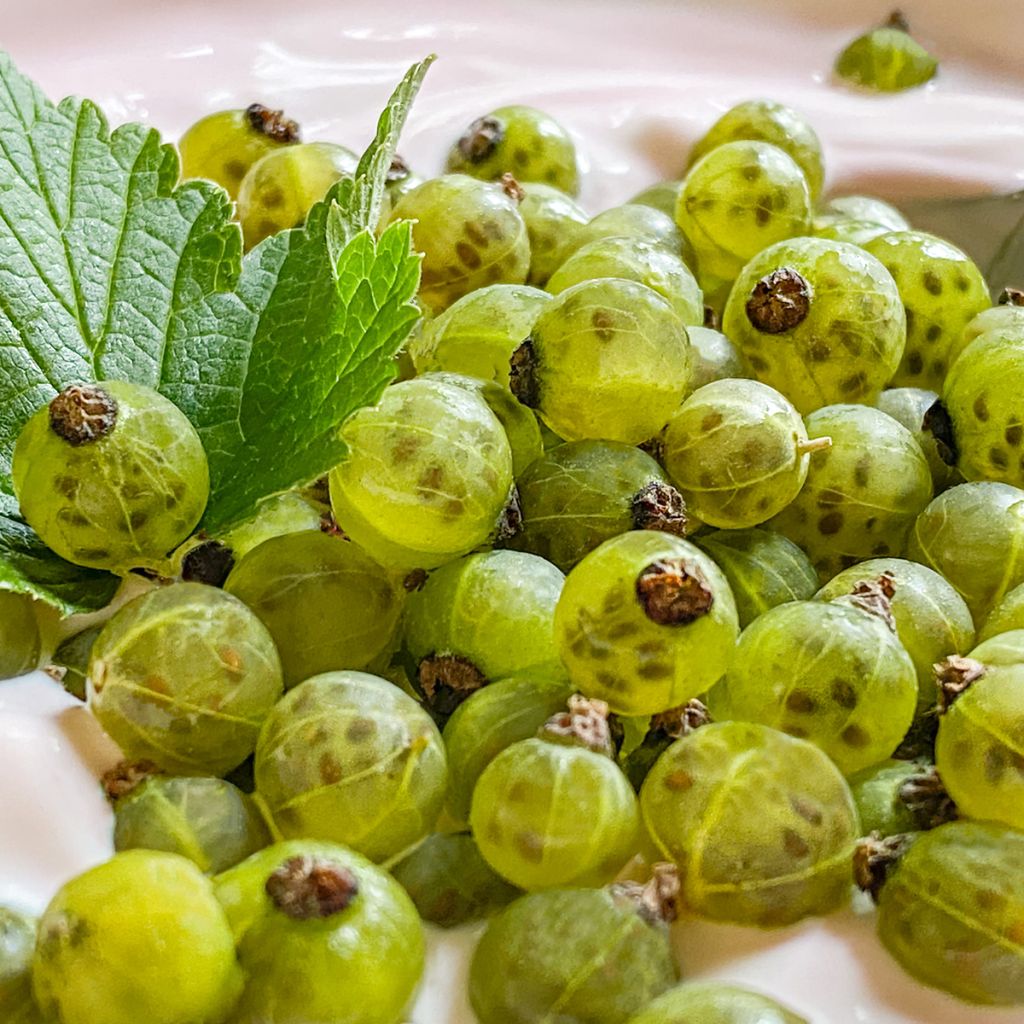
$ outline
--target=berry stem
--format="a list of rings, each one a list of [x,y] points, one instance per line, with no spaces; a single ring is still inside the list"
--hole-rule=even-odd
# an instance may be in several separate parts
[[[811,454],[821,451],[827,450],[832,447],[833,442],[830,436],[816,438],[810,438],[797,444],[797,451],[798,455]]]

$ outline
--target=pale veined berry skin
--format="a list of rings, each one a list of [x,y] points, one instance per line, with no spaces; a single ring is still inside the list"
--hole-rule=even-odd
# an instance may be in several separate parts
[[[710,691],[707,699],[712,718],[718,721],[746,721],[766,725],[818,745],[847,776],[890,757],[905,736],[913,720],[919,694],[915,666],[888,624],[882,618],[845,603],[808,601],[779,605],[753,622],[742,634],[728,675]]]
[[[183,1024],[224,1020],[241,993],[244,977],[237,963],[231,929],[210,882],[193,862],[175,854],[134,849],[120,854],[65,883],[41,917],[32,974],[35,995],[44,1017],[70,1024],[135,1024],[142,1020],[155,1024]]]
[[[963,475],[955,465],[956,459],[948,440],[936,433],[937,422],[933,421],[933,410],[940,397],[935,392],[913,387],[887,388],[879,396],[875,404],[879,409],[899,422],[913,434],[924,454],[932,474],[934,490],[936,494],[965,481]]]
[[[822,408],[804,418],[809,439],[831,438],[831,446],[816,452],[810,461],[806,481],[798,496],[768,523],[768,527],[784,534],[804,549],[816,567],[823,583],[840,571],[870,557],[902,556],[916,518],[927,506],[933,494],[932,477],[926,459],[913,435],[893,418],[870,406],[845,404]]]
[[[733,141],[714,147],[688,170],[675,213],[676,222],[695,250],[702,283],[707,279],[734,281],[744,266],[760,252],[775,243],[808,234],[812,212],[811,195],[804,172],[787,152],[765,141]]]
[[[145,593],[126,604],[110,619],[93,645],[88,668],[88,698],[91,711],[129,760],[150,760],[163,770],[179,774],[223,775],[239,765],[254,749],[261,726],[283,691],[281,662],[269,631],[240,600],[218,589],[197,583],[180,583]]]
[[[361,409],[348,419],[340,433],[349,453],[330,475],[331,500],[335,518],[348,535],[382,565],[397,569],[433,568],[470,551],[492,538],[510,495],[513,479],[512,451],[505,431],[483,398],[459,386],[437,379],[414,379],[389,386],[378,405]]]
[[[980,643],[1007,632],[1024,630],[1024,583],[1008,592],[996,605],[980,625],[977,638]]]
[[[1024,403],[1020,400],[1024,383],[1024,342],[996,331],[981,335],[963,350],[945,380],[942,391],[943,404],[952,424],[953,438],[957,451],[957,467],[968,480],[994,480],[1018,486],[1024,485]]]
[[[759,525],[787,507],[801,491],[815,447],[810,444],[802,418],[789,401],[777,391],[755,380],[727,380],[712,382],[690,395],[670,420],[663,434],[663,462],[672,482],[678,487],[688,509],[708,525],[724,529],[741,529]],[[827,448],[830,442],[820,439],[816,447]]]
[[[1024,342],[1024,300],[1024,296],[1013,295],[1006,297],[1007,301],[1000,300],[1001,304],[984,309],[973,317],[964,328],[960,338],[950,349],[950,366],[952,367],[963,350],[981,335],[996,331],[1004,338],[1017,338]]]
[[[185,415],[170,401],[149,387],[122,381],[106,381],[99,384],[70,386],[32,416],[21,430],[13,453],[12,476],[22,515],[49,548],[73,563],[123,574],[134,568],[156,568],[196,528],[209,496],[209,468],[200,437]]]
[[[250,168],[262,157],[284,146],[296,143],[300,136],[299,126],[279,112],[254,103],[250,108],[220,111],[205,116],[188,128],[178,143],[183,180],[204,178],[215,182],[227,190],[232,199],[237,199],[240,186]]]
[[[468,375],[508,387],[510,355],[529,334],[540,312],[552,299],[548,293],[527,285],[500,284],[477,289],[460,299],[436,317],[423,323],[420,333],[410,341],[408,349],[418,374],[437,371]]]
[[[675,221],[671,210],[667,213],[656,207],[642,203],[630,202],[617,207],[610,208],[594,216],[578,231],[573,230],[559,254],[562,263],[581,248],[601,239],[616,237],[629,237],[653,243],[678,256],[693,270],[696,262],[692,246]]]
[[[422,976],[425,962],[425,940],[416,908],[402,887],[385,871],[346,847],[331,843],[306,839],[280,842],[261,851],[216,878],[216,892],[226,911],[237,941],[239,962],[247,977],[246,989],[230,1021],[234,1024],[292,1024],[299,1021],[344,1021],[348,1024],[397,1024],[405,1019],[405,1010]],[[300,888],[307,876],[332,883],[325,891]],[[292,900],[288,886],[294,881],[299,888]],[[281,875],[285,877],[283,893],[279,887]]]
[[[540,1024],[557,1019],[568,1024],[619,1024],[677,982],[679,974],[665,926],[644,920],[633,903],[617,899],[613,891],[575,888],[534,893],[517,900],[491,920],[477,948],[470,967],[469,990],[471,1005],[482,1024]]]
[[[567,572],[588,553],[609,538],[636,528],[659,530],[682,534],[688,529],[682,500],[655,459],[639,449],[619,442],[586,440],[557,445],[534,462],[517,482],[523,521],[521,532],[510,541],[511,546],[546,558]]]
[[[152,776],[115,802],[114,846],[117,851],[141,848],[178,854],[192,860],[204,873],[216,875],[271,843],[271,835],[259,811],[249,796],[225,780],[205,777]]]
[[[909,386],[939,391],[952,362],[951,350],[958,344],[964,329],[974,316],[990,306],[989,290],[981,271],[967,255],[951,243],[928,233],[903,230],[882,235],[864,244],[864,248],[884,265],[895,281],[907,313],[907,340],[900,366],[890,383],[895,387]]]
[[[531,256],[527,284],[542,289],[564,258],[564,253],[573,248],[577,237],[590,220],[589,214],[564,191],[540,183],[529,182],[520,186],[525,195],[519,206],[519,211],[527,227],[530,243]]]
[[[248,606],[272,634],[281,658],[285,687],[290,688],[315,675],[332,670],[365,669],[390,650],[396,637],[405,596],[398,581],[353,542],[309,529],[268,539],[244,556],[229,575],[224,588]]]
[[[460,173],[487,180],[498,180],[505,174],[511,174],[517,181],[546,184],[574,197],[579,190],[579,175],[575,145],[570,135],[553,117],[533,107],[522,105],[512,105],[499,108],[475,120],[448,153],[447,172]]]
[[[830,601],[851,593],[858,584],[875,580],[885,574],[892,580],[894,591],[890,604],[898,638],[914,663],[918,680],[918,713],[933,709],[939,697],[934,676],[934,665],[951,654],[965,654],[973,647],[975,632],[971,614],[963,599],[943,577],[929,567],[905,559],[893,558],[878,558],[868,560],[839,573],[815,594],[818,599]]]
[[[433,830],[445,798],[448,776],[447,761],[441,736],[429,715],[419,704],[388,681],[362,672],[328,672],[294,687],[275,707],[263,725],[256,751],[255,776],[257,795],[279,835],[288,838],[317,838],[342,843],[380,863],[405,852]]]
[[[699,535],[694,542],[709,554],[727,578],[737,607],[740,625],[743,629],[762,614],[780,604],[811,599],[819,587],[818,574],[806,554],[795,544],[781,534],[761,528],[719,531]]]
[[[447,929],[489,917],[520,895],[521,891],[500,877],[484,860],[473,837],[468,833],[438,833],[429,837],[406,858],[393,867],[390,872],[408,893],[424,921]]]
[[[1000,641],[1019,638],[1014,634],[1003,634],[980,645],[965,659],[952,658],[937,667],[940,685],[953,685],[944,698],[935,747],[936,766],[947,790],[965,817],[1002,823],[1024,831],[1024,668],[1024,659],[1007,657],[1005,650],[999,652]],[[996,647],[994,663],[986,663],[986,650],[991,645]]]
[[[696,279],[679,255],[656,243],[639,238],[613,236],[596,240],[579,248],[561,264],[551,276],[546,286],[550,293],[557,295],[574,285],[598,278],[621,278],[645,284],[663,297],[687,327],[704,324],[704,309],[703,294]]]
[[[720,330],[699,326],[690,326],[687,331],[691,346],[692,364],[691,387],[693,391],[716,380],[748,377],[749,373],[737,348]]]
[[[634,790],[611,756],[576,746],[567,746],[536,737],[516,743],[499,753],[482,773],[473,792],[470,824],[484,858],[496,872],[518,887],[530,891],[572,885],[599,885],[611,881],[639,848],[639,811]]]
[[[924,984],[942,990],[970,1003],[1011,1006],[1024,1004],[1024,956],[1018,939],[1024,918],[1024,834],[996,824],[961,821],[918,835],[900,861],[889,870],[878,900],[877,931],[883,944],[907,972]]]
[[[449,762],[449,785],[446,801],[447,814],[459,825],[468,825],[473,791],[481,774],[495,757],[514,743],[534,737],[543,724],[565,707],[571,690],[565,680],[514,676],[490,684],[472,694],[458,706],[444,727],[443,735]]]
[[[390,222],[413,221],[413,247],[423,255],[419,301],[433,314],[439,313],[460,298],[481,287],[493,284],[524,284],[530,268],[530,244],[526,225],[518,209],[518,190],[460,174],[450,174],[428,181],[402,196],[391,211]]]
[[[928,566],[948,580],[966,601],[976,623],[981,623],[993,608],[1014,588],[1024,582],[1024,490],[999,482],[982,481],[962,484],[939,494],[918,516],[909,534],[906,552],[908,558]]]
[[[30,671],[38,666],[42,651],[42,641],[33,601],[29,596],[8,591],[0,590],[0,681],[16,677]]]
[[[816,238],[796,238],[767,247],[745,266],[730,291],[723,318],[723,332],[738,346],[753,376],[783,393],[804,415],[829,404],[873,401],[896,372],[906,345],[906,318],[899,291],[888,270],[874,257],[855,245]]]
[[[735,604],[727,581],[712,559],[686,540],[658,531],[631,531],[609,540],[590,553],[568,575],[556,610],[555,627],[560,653],[573,685],[587,696],[606,701],[614,712],[626,715],[650,715],[676,707],[708,689],[725,674],[731,661],[739,628]]]
[[[938,60],[911,36],[900,14],[895,14],[891,22],[876,28],[856,38],[844,48],[837,58],[834,69],[837,77],[851,85],[878,92],[898,92],[924,85],[934,77],[938,69]]]
[[[561,293],[540,314],[529,337],[512,356],[511,386],[514,395],[536,411],[552,430],[566,440],[598,439],[637,444],[654,436],[665,425],[688,389],[691,370],[690,349],[685,327],[664,298],[643,284],[618,278],[602,278],[578,284]]]
[[[691,1020],[700,1024],[810,1024],[804,1018],[762,994],[719,982],[690,982],[671,990],[658,998],[636,1016],[630,1018],[627,1024],[685,1024]]]
[[[817,200],[821,193],[825,176],[821,143],[816,132],[804,116],[794,109],[776,101],[760,98],[739,103],[724,113],[693,146],[689,154],[688,162],[691,167],[709,152],[728,142],[743,141],[758,141],[771,144],[783,150],[793,159],[804,173],[812,200]]]
[[[274,150],[263,157],[249,169],[240,186],[237,201],[237,211],[247,249],[251,248],[268,236],[302,224],[314,205],[325,197],[331,186],[344,177],[353,175],[359,162],[356,154],[345,147],[328,142],[316,142],[294,145]]]
[[[673,218],[680,193],[684,184],[683,179],[673,179],[659,182],[639,192],[628,201],[629,204],[649,206]]]
[[[760,724],[722,722],[703,726],[670,746],[655,764],[642,786],[640,801],[644,824],[660,854],[679,865],[682,904],[698,916],[767,928],[786,926],[809,916],[831,913],[846,904],[851,895],[850,862],[860,829],[850,789],[838,769],[818,747]]]

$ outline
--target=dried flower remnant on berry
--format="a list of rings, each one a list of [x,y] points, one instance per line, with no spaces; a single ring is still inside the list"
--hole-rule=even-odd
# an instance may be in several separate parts
[[[648,735],[655,734],[671,740],[680,739],[691,734],[695,730],[711,723],[713,719],[706,705],[700,699],[692,699],[683,705],[655,715],[651,719]]]
[[[516,179],[511,173],[505,172],[500,179],[500,183],[505,194],[510,198],[517,202],[522,202],[525,198],[526,192]]]
[[[861,890],[870,894],[874,902],[878,900],[889,874],[912,845],[916,837],[913,833],[893,836],[884,839],[876,832],[860,841],[855,851],[853,865],[854,881]]]
[[[508,543],[521,533],[523,526],[523,514],[519,491],[514,485],[508,499],[499,516],[496,527],[494,538],[495,545],[500,546]]]
[[[998,299],[998,305],[1024,306],[1024,289],[1020,289],[1011,287],[1007,287],[1002,290]]]
[[[458,141],[458,147],[463,156],[473,164],[481,163],[491,156],[504,137],[504,127],[501,121],[492,116],[483,116],[473,121]]]
[[[277,142],[284,143],[292,143],[300,141],[300,128],[296,121],[285,117],[283,110],[274,110],[255,102],[246,109],[246,115],[251,126],[254,130]]]
[[[397,182],[403,181],[409,177],[412,172],[410,167],[406,160],[400,155],[396,153],[393,157],[385,176],[385,181],[390,184]]]
[[[537,376],[537,363],[532,340],[528,338],[513,352],[510,361],[509,386],[512,393],[522,404],[535,409],[540,404],[539,383]]]
[[[538,737],[560,744],[583,747],[596,753],[613,756],[614,746],[612,739],[608,705],[602,701],[588,698],[575,693],[568,701],[568,710],[553,715],[538,732]]]
[[[885,572],[873,580],[865,580],[858,582],[848,594],[835,599],[839,603],[848,604],[881,619],[895,634],[897,630],[891,603],[896,593],[896,581],[891,573]]]
[[[681,885],[677,866],[667,862],[659,862],[653,865],[651,879],[645,883],[628,881],[611,885],[610,891],[615,901],[633,905],[640,916],[651,925],[670,924],[678,919],[680,908]]]
[[[105,795],[112,804],[127,795],[152,776],[160,773],[160,769],[154,762],[147,760],[132,761],[122,760],[102,775],[101,782]]]
[[[936,449],[942,461],[948,466],[955,466],[959,458],[959,452],[955,436],[952,418],[946,406],[940,398],[926,410],[922,424],[922,429],[932,435],[935,440]]]
[[[310,856],[298,856],[289,859],[270,875],[265,886],[267,894],[279,910],[296,920],[307,920],[327,918],[348,908],[359,893],[358,881],[349,869],[326,860]]]
[[[907,779],[900,787],[898,793],[899,799],[911,813],[922,831],[931,830],[958,818],[957,806],[946,790],[937,769],[933,766],[927,766],[919,773]]]
[[[983,664],[973,659],[957,655],[954,655],[935,665],[936,678],[939,690],[939,706],[941,711],[946,711],[974,683],[986,674],[986,669]]]
[[[809,283],[795,270],[784,267],[774,271],[757,282],[746,304],[746,310],[749,321],[759,331],[770,334],[782,334],[794,328],[804,321],[809,313],[812,295]]]
[[[94,442],[110,434],[117,422],[118,406],[112,395],[99,385],[73,385],[60,392],[49,404],[49,418],[52,431],[58,436],[74,447]]]
[[[714,594],[700,572],[696,570],[689,570],[682,559],[661,559],[646,567],[637,578],[636,593],[647,617],[659,625],[685,625],[693,622],[707,614],[713,606]]]
[[[685,502],[677,489],[666,482],[652,481],[639,491],[634,498],[632,504],[633,523],[636,529],[664,531],[684,538],[687,533],[687,520]]]
[[[182,561],[181,576],[185,582],[195,582],[217,587],[222,587],[235,565],[235,557],[231,547],[218,540],[210,539],[201,542],[186,553]]]
[[[427,706],[435,715],[450,716],[461,703],[487,683],[487,679],[478,667],[467,658],[450,654],[432,654],[422,659],[418,667],[417,678]]]

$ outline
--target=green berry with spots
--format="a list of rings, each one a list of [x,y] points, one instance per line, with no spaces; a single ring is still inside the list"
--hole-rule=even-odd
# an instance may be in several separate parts
[[[559,189],[574,197],[579,190],[579,175],[575,145],[567,131],[551,115],[530,106],[513,105],[500,108],[473,121],[452,148],[447,158],[447,171],[469,175],[486,180],[497,180],[507,173],[524,182],[540,182]]]
[[[684,537],[687,527],[686,511],[681,498],[656,461],[640,449],[616,442],[587,440],[558,445],[535,462],[518,482],[523,529],[511,543],[515,547],[544,557],[566,572],[604,541],[631,530],[661,530]]]
[[[659,531],[631,531],[607,541],[588,555],[568,574],[556,611],[555,626],[561,657],[574,685],[589,697],[606,701],[615,713],[633,716],[657,714],[679,706],[708,689],[728,670],[739,629],[735,604],[727,580],[709,556],[684,539]]]
[[[247,978],[244,993],[230,1020],[238,1024],[399,1024],[422,975],[425,956],[424,934],[414,905],[399,884],[387,873],[341,845],[283,843],[255,855],[220,879],[222,891],[242,892],[251,916],[238,941],[238,961]]]
[[[575,245],[576,238],[591,218],[570,196],[558,189],[540,183],[528,182],[521,188],[525,195],[518,208],[526,224],[530,242],[531,258],[527,283],[542,289],[562,261],[563,253]]]
[[[908,430],[880,410],[860,405],[835,405],[820,409],[805,418],[809,439],[831,438],[832,446],[816,453],[810,463],[806,483],[795,500],[772,520],[769,527],[782,533],[806,550],[824,582],[840,571],[869,557],[902,556],[909,531],[932,497],[932,477],[919,445]]]
[[[331,186],[344,177],[354,175],[358,162],[357,155],[345,147],[331,143],[317,142],[300,144],[276,150],[261,158],[247,173],[240,186],[237,202],[237,214],[242,227],[246,247],[251,248],[270,235],[303,224],[311,208],[325,197]]]
[[[934,665],[951,654],[967,654],[974,642],[975,630],[970,611],[963,599],[946,579],[926,566],[901,558],[873,558],[840,572],[815,595],[820,600],[831,601],[854,593],[860,585],[888,577],[894,592],[889,601],[898,638],[914,663],[918,681],[918,714],[934,709],[939,695],[934,682]]]
[[[147,386],[118,381],[69,386],[32,417],[21,430],[14,449],[12,471],[14,489],[23,516],[49,548],[75,564],[124,573],[139,567],[156,568],[193,530],[204,511],[209,493],[209,471],[205,452],[195,428],[174,404]]]
[[[923,451],[931,471],[935,494],[965,481],[963,476],[956,467],[956,459],[951,442],[948,420],[936,406],[939,396],[934,392],[919,388],[903,387],[885,389],[875,403],[879,409],[899,422],[912,433]]]
[[[600,239],[615,237],[635,238],[658,245],[679,256],[693,269],[695,261],[691,245],[676,223],[673,215],[665,213],[653,206],[637,203],[629,203],[603,211],[594,217],[577,232],[573,232],[560,254],[562,262],[580,248]]]
[[[514,743],[534,737],[542,726],[554,715],[563,710],[570,695],[568,684],[560,679],[521,675],[497,681],[475,692],[459,705],[444,727],[443,737],[448,754],[450,783],[447,798],[447,813],[459,825],[468,824],[472,795],[480,775],[495,757]]]
[[[889,599],[883,587],[869,582],[847,598],[832,602],[796,602],[775,607],[756,620],[743,632],[727,676],[710,691],[707,704],[714,720],[756,722],[807,740],[820,747],[847,776],[889,758],[911,727],[917,703],[918,687],[915,666],[893,630]]]
[[[748,377],[748,372],[738,349],[720,330],[703,326],[688,326],[687,331],[691,346],[692,364],[691,386],[694,391],[713,381]]]
[[[224,1020],[239,997],[243,981],[229,924],[209,881],[192,862],[174,854],[136,849],[121,853],[65,883],[41,917],[32,974],[35,996],[44,1015],[65,1024],[183,1024]]]
[[[842,50],[836,61],[834,70],[838,78],[852,85],[876,92],[899,92],[922,86],[935,77],[939,61],[911,36],[908,24],[901,13],[895,12],[888,22],[856,38]]]
[[[421,380],[434,380],[459,387],[482,398],[503,427],[511,450],[514,478],[518,479],[534,461],[543,455],[543,444],[540,422],[534,413],[515,398],[507,386],[477,377],[445,372],[432,372],[419,375]],[[509,512],[515,518],[514,501],[510,501]],[[509,532],[516,524],[510,520]]]
[[[408,345],[417,372],[444,371],[492,381],[507,387],[511,354],[530,333],[539,314],[552,300],[548,293],[526,285],[501,284],[478,289],[460,299],[435,318],[424,323],[421,331]]]
[[[226,870],[271,843],[271,835],[252,799],[226,780],[203,777],[170,777],[157,775],[148,778],[125,793],[108,787],[108,795],[118,794],[115,800],[114,846],[118,852],[133,849],[161,850],[191,859],[204,873],[213,874]]]
[[[952,244],[925,232],[897,231],[882,235],[865,244],[864,248],[884,265],[895,280],[906,311],[907,339],[902,361],[891,383],[896,386],[909,386],[939,391],[952,362],[951,351],[957,346],[967,324],[990,304],[988,287],[980,270],[968,256]]]
[[[470,292],[491,284],[524,284],[530,268],[530,242],[525,222],[518,209],[523,192],[512,179],[497,183],[481,181],[463,174],[449,174],[425,182],[400,198],[391,211],[391,222],[413,221],[413,247],[423,255],[419,298],[424,307],[433,314],[439,313]]]
[[[810,1024],[804,1018],[764,995],[721,982],[691,982],[680,986],[662,995],[636,1016],[629,1018],[628,1024],[746,1024]]]
[[[31,970],[37,933],[37,921],[8,907],[0,906],[0,1014],[6,1024],[42,1024],[42,1019],[38,1014],[32,990]]]
[[[634,790],[615,761],[606,704],[575,696],[568,701],[568,709],[553,716],[533,738],[514,743],[496,756],[482,772],[473,791],[470,824],[484,860],[500,875],[517,887],[531,891],[568,886],[600,885],[612,880],[639,848],[639,810]]]
[[[656,243],[636,238],[614,236],[596,240],[578,249],[562,263],[549,279],[546,289],[556,295],[577,284],[599,278],[619,278],[638,282],[648,286],[664,298],[685,326],[704,324],[703,295],[695,277],[679,256]]]
[[[664,213],[674,219],[679,195],[684,185],[684,179],[676,179],[659,182],[639,192],[628,201],[629,204],[649,206]]]
[[[352,542],[317,531],[306,531],[274,537],[255,548],[241,560],[229,576],[224,587],[253,611],[274,639],[281,658],[285,686],[289,688],[314,675],[337,669],[364,669],[389,650],[396,635],[404,597],[398,585],[383,568]]]
[[[620,1024],[678,981],[679,974],[665,923],[674,918],[673,896],[677,883],[662,864],[656,877],[646,888],[628,883],[603,889],[559,889],[531,894],[511,904],[490,922],[474,954],[469,971],[469,999],[480,1024],[544,1024],[556,1020],[561,1024]]]
[[[907,557],[930,567],[949,581],[965,600],[976,623],[982,622],[1013,588],[1024,583],[1024,490],[999,482],[982,481],[958,485],[940,494],[918,516],[910,532],[907,545]]]
[[[375,861],[385,861],[411,848],[433,830],[445,797],[448,773],[444,746],[436,726],[425,709],[388,681],[362,672],[334,672],[316,676],[292,689],[269,715],[260,734],[255,763],[256,793],[278,834],[287,838],[316,838],[344,844]]]
[[[284,116],[283,111],[270,109],[260,104],[253,104],[243,110],[228,110],[209,114],[191,126],[182,137],[178,145],[181,158],[181,172],[184,179],[204,178],[215,182],[227,190],[232,199],[237,199],[240,186],[251,167],[262,157],[283,147],[299,142],[300,130],[296,122]]]
[[[401,569],[432,568],[475,549],[495,535],[510,496],[513,480],[512,452],[506,433],[482,396],[442,380],[417,378],[388,387],[377,405],[360,409],[345,422],[340,435],[348,450],[345,458],[330,474],[331,505],[337,522],[356,543],[385,566]]]
[[[1024,343],[1004,337],[997,331],[982,335],[970,344],[958,358],[945,381],[942,393],[943,405],[951,423],[958,468],[968,480],[993,480],[1024,487],[1024,406],[1020,400],[1024,388]]]
[[[835,402],[873,402],[900,365],[906,338],[905,314],[898,287],[882,263],[857,246],[815,238],[802,238],[776,244],[761,252],[747,265],[733,287],[724,313],[723,332],[739,347],[754,377],[784,393],[803,415]]]
[[[860,819],[862,835],[877,833],[883,838],[932,829],[956,818],[957,809],[933,766],[920,762],[890,759],[856,774],[849,781]]]
[[[38,667],[42,648],[41,636],[33,599],[26,595],[0,589],[0,681],[17,677]]]
[[[591,280],[568,288],[540,313],[530,337],[512,354],[510,381],[512,392],[524,404],[536,410],[548,426],[566,440],[598,439],[637,444],[657,434],[675,411],[688,387],[691,368],[687,331],[667,301],[644,284],[615,278]]]
[[[709,554],[727,578],[737,607],[740,627],[745,628],[761,615],[780,604],[809,600],[819,587],[818,575],[807,555],[789,539],[778,533],[764,529],[751,529],[716,531],[696,539],[698,546]]]
[[[261,725],[283,691],[281,664],[271,635],[255,614],[236,598],[220,590],[197,583],[182,583],[148,592],[124,605],[108,622],[93,646],[88,670],[90,710],[130,761],[151,761],[163,770],[183,774],[225,775],[253,752]]]
[[[761,524],[789,505],[802,489],[814,452],[828,449],[829,441],[821,437],[810,443],[800,414],[782,394],[759,382],[748,380],[720,380],[704,386],[689,396],[666,426],[663,437],[663,464],[689,509],[703,522],[722,529],[741,529]]]
[[[983,661],[985,644],[967,657],[952,656],[936,666],[940,695],[941,715],[935,749],[936,767],[950,795],[966,817],[999,822],[1024,831],[1024,727],[1024,663],[990,664]]]
[[[992,823],[952,822],[911,840],[893,840],[888,844],[867,846],[860,859],[872,861],[881,868],[874,883],[870,877],[866,881],[878,894],[877,932],[882,943],[905,970],[920,982],[971,1003],[1002,1006],[1024,1005],[1024,953],[1019,940],[1024,923],[1024,834]]]
[[[701,275],[730,281],[736,278],[748,261],[772,244],[807,233],[811,215],[811,198],[804,172],[786,152],[766,142],[738,141],[725,143],[713,149],[690,169],[676,209],[676,221],[694,248]]]
[[[431,836],[392,869],[393,877],[405,888],[424,921],[447,929],[489,917],[521,895],[521,891],[500,877],[484,860],[472,835],[465,833],[441,833]]]
[[[812,915],[824,915],[843,907],[850,898],[850,862],[860,830],[852,795],[840,771],[818,747],[765,726],[741,722],[724,722],[700,727],[668,748],[645,779],[640,798],[643,821],[660,854],[679,865],[682,903],[700,917],[767,928],[786,926]]]
[[[816,200],[821,193],[824,182],[824,165],[821,143],[809,120],[792,108],[771,100],[756,99],[739,103],[722,115],[694,145],[689,154],[689,163],[691,167],[707,154],[724,144],[740,141],[755,141],[771,144],[786,152],[800,168],[806,179],[812,200]]]
[[[555,644],[553,615],[565,579],[561,571],[543,558],[521,551],[493,550],[457,559],[434,571],[419,590],[410,595],[404,618],[404,642],[407,655],[416,668],[418,688],[432,714],[446,718],[465,698],[489,682],[520,673],[558,678],[563,674]]]

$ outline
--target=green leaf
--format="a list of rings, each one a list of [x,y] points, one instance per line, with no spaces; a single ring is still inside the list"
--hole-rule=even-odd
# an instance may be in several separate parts
[[[305,226],[271,237],[242,259],[241,235],[226,192],[205,181],[178,185],[178,154],[151,129],[130,123],[111,132],[100,110],[88,101],[68,99],[56,106],[0,52],[0,498],[13,492],[9,469],[16,436],[27,418],[63,387],[82,380],[127,379],[159,389],[186,413],[199,431],[210,459],[213,490],[203,526],[217,532],[245,519],[264,498],[306,483],[330,469],[344,454],[339,425],[357,408],[376,401],[394,374],[394,358],[415,322],[419,266],[408,225],[393,225],[376,241],[370,229],[379,219],[388,167],[411,104],[433,57],[415,65],[395,91],[353,178],[342,180],[311,212]],[[5,498],[0,585],[30,591],[61,607],[78,606],[74,586],[91,586],[95,574],[68,575],[67,565],[45,551]]]
[[[78,567],[59,558],[47,549],[18,515],[13,498],[0,493],[0,590],[12,590],[28,594],[57,608],[65,615],[96,610],[105,606],[113,597],[120,583],[117,577],[107,573]]]

